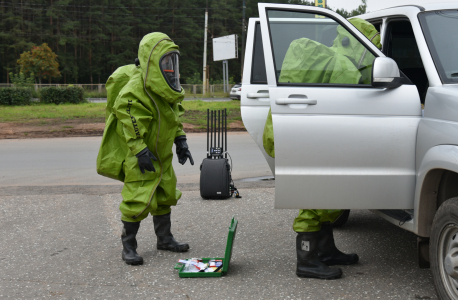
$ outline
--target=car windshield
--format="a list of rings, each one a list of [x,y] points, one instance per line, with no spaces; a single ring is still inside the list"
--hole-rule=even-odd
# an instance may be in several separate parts
[[[419,17],[429,48],[443,83],[458,83],[458,29],[458,10],[445,10],[443,11],[437,11],[422,13]]]

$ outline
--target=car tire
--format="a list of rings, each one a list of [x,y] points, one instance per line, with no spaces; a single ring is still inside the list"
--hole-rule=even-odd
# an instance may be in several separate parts
[[[347,221],[349,217],[350,211],[351,210],[343,210],[342,214],[333,222],[332,223],[333,228],[335,228],[342,227]]]
[[[449,199],[442,204],[437,211],[434,218],[431,232],[430,243],[430,257],[431,269],[433,276],[434,285],[439,299],[451,299],[458,300],[458,197]]]

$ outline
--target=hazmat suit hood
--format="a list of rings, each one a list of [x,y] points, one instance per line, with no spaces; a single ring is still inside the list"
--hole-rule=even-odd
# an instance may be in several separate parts
[[[172,105],[181,102],[184,98],[185,91],[180,87],[180,91],[174,90],[167,82],[160,67],[161,58],[166,54],[172,52],[179,52],[179,48],[166,34],[158,32],[154,32],[144,36],[140,43],[139,47],[138,56],[140,63],[142,77],[146,90],[148,93],[152,92],[167,102]],[[154,98],[154,95],[150,95]]]
[[[370,84],[370,75],[374,57],[370,51],[343,27],[340,24],[337,28],[337,36],[331,48],[332,50],[349,58],[361,73],[362,77],[362,83]],[[365,20],[358,18],[353,18],[348,20],[377,47],[381,50],[380,35],[376,28],[370,23]]]
[[[357,39],[344,28],[340,24],[337,28],[337,36],[333,43],[331,49],[354,60],[358,66],[363,55],[366,49]],[[358,18],[353,18],[348,20],[362,33],[377,47],[381,50],[380,38],[380,34],[372,24],[362,19]]]

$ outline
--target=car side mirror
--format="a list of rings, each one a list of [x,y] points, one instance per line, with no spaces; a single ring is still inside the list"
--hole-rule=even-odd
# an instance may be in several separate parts
[[[372,73],[372,87],[392,89],[396,88],[402,85],[402,77],[400,76],[400,72],[396,62],[392,59],[387,57],[376,57],[373,64]]]

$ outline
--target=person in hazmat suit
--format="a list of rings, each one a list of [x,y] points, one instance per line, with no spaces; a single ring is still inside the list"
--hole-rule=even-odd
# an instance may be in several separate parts
[[[343,27],[339,25],[337,29],[337,35],[331,48],[315,41],[305,38],[295,40],[290,44],[284,59],[280,76],[278,82],[303,83],[370,84],[372,65],[374,57],[366,48]],[[339,278],[342,274],[341,269],[328,267],[334,265],[348,265],[357,263],[359,259],[358,254],[346,254],[337,249],[334,241],[332,224],[341,214],[342,210],[302,209],[293,224],[293,230],[298,233],[296,239],[297,265],[296,274],[300,277],[330,279]],[[379,48],[381,48],[380,35],[373,25],[362,19],[354,18],[349,20],[352,24]],[[273,127],[271,111],[269,111],[263,134],[263,144],[266,151],[271,157],[275,157]]]
[[[185,96],[179,81],[179,47],[165,34],[156,32],[145,35],[140,43],[136,64],[120,67],[111,75],[106,84],[108,99],[106,113],[106,125],[97,160],[97,172],[102,175],[125,182],[121,193],[123,200],[120,205],[123,227],[121,239],[123,247],[122,258],[127,264],[138,265],[143,263],[143,259],[137,252],[136,236],[140,226],[140,222],[150,214],[153,216],[154,229],[157,237],[157,249],[178,252],[184,252],[189,249],[189,245],[175,240],[171,232],[171,206],[176,205],[182,194],[176,187],[177,179],[172,166],[172,147],[175,142],[179,163],[184,164],[189,157],[191,165],[195,164],[188,148],[186,136],[179,118],[184,112],[181,102]]]

